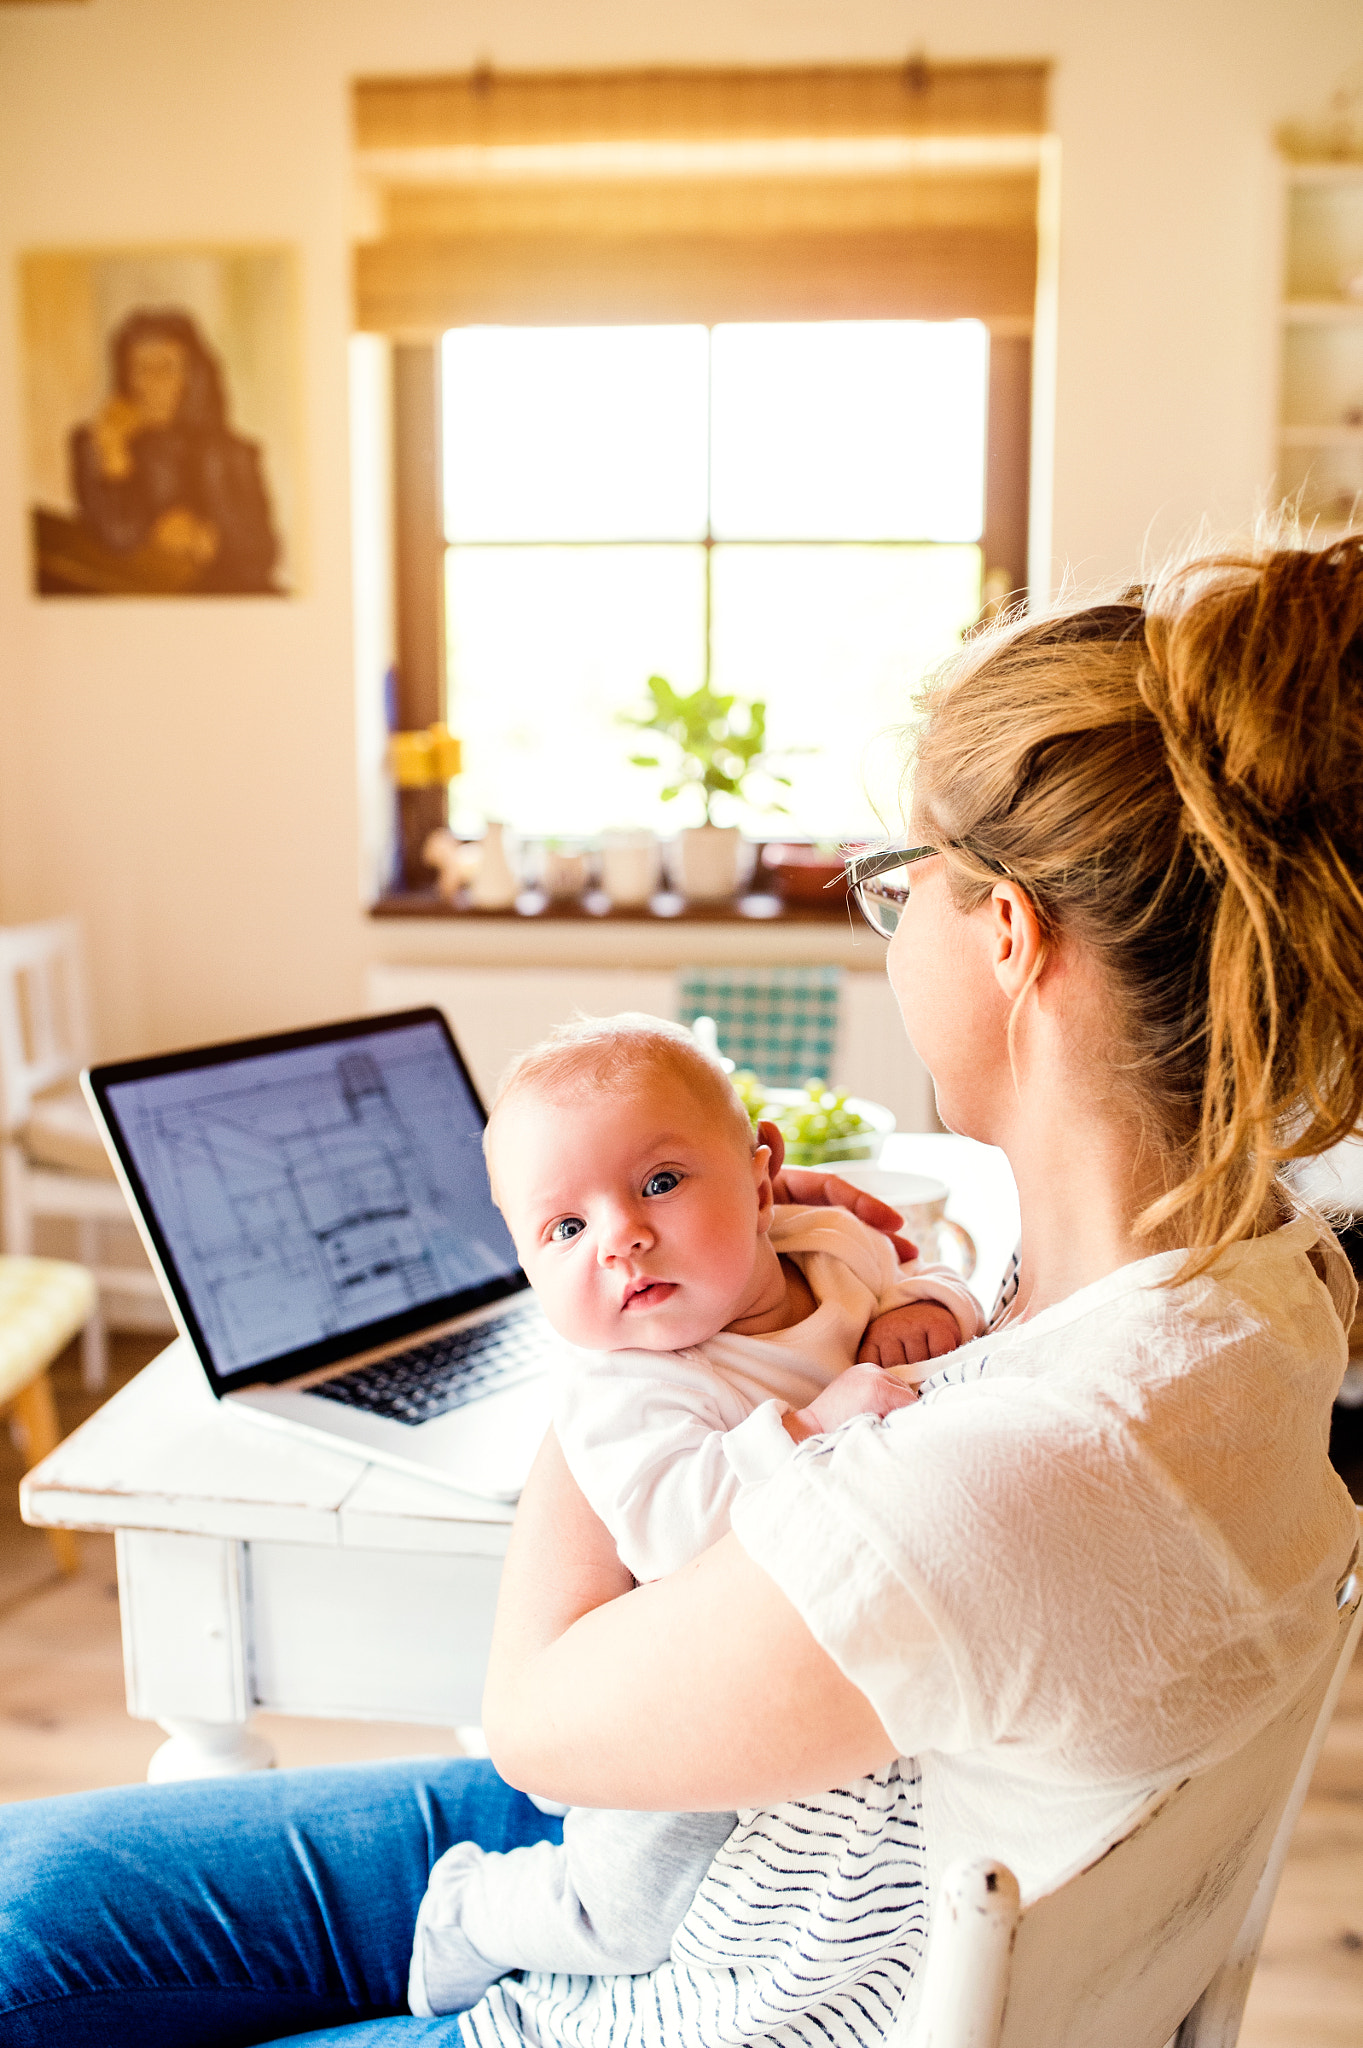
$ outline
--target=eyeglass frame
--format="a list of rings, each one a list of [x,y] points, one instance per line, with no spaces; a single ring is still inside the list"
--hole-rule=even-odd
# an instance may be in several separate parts
[[[915,847],[890,847],[868,852],[851,853],[845,857],[843,875],[825,886],[834,888],[840,881],[855,901],[865,920],[877,936],[888,942],[897,927],[904,905],[884,896],[878,899],[887,910],[893,909],[893,921],[887,926],[876,917],[866,893],[867,887],[878,875],[899,867],[910,866],[942,851],[938,846],[924,845]]]
[[[870,928],[887,943],[893,937],[909,895],[907,887],[902,903],[882,894],[877,900],[885,909],[893,911],[893,921],[887,926],[876,917],[867,898],[866,889],[876,876],[898,867],[909,867],[920,861],[943,852],[938,845],[922,845],[913,847],[895,846],[845,855],[843,875],[824,885],[832,888],[841,882],[856,902]],[[1012,880],[1012,873],[1003,863],[989,861],[987,865]]]

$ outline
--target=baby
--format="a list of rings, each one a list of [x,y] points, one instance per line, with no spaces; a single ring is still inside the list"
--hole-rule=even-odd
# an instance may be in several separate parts
[[[972,1294],[948,1268],[898,1264],[890,1241],[842,1209],[775,1205],[769,1148],[760,1143],[728,1078],[680,1026],[629,1014],[567,1025],[515,1063],[498,1092],[484,1141],[494,1193],[549,1323],[572,1346],[556,1397],[555,1428],[569,1468],[637,1581],[673,1572],[727,1533],[730,1506],[742,1485],[768,1477],[792,1452],[793,1442],[864,1412],[884,1414],[914,1393],[879,1367],[893,1364],[913,1383],[934,1359],[984,1331],[984,1315]],[[424,2017],[465,2008],[510,1969],[634,1975],[657,1967],[735,1815],[569,1810],[562,1841],[493,1855],[460,1843],[436,1863],[418,1919],[409,1986],[411,2011]]]

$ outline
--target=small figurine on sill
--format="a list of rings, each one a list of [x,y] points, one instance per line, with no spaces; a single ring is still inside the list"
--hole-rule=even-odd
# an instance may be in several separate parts
[[[422,846],[422,857],[426,866],[435,870],[437,891],[444,901],[454,902],[471,879],[477,863],[478,849],[458,840],[448,827],[440,826],[429,833]]]
[[[504,842],[504,825],[489,821],[480,842],[461,841],[446,827],[438,827],[428,835],[421,850],[425,863],[436,871],[438,892],[445,901],[456,902],[466,887],[472,908],[487,910],[504,910],[513,907],[520,886],[509,860]]]

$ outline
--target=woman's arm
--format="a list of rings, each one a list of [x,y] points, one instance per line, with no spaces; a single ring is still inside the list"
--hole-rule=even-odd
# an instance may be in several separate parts
[[[607,1532],[580,1494],[552,1431],[542,1447],[521,1500],[504,1570],[484,1704],[484,1729],[496,1768],[520,1789],[582,1805],[699,1811],[772,1804],[853,1781],[892,1759],[896,1749],[864,1695],[842,1674],[771,1579],[749,1559],[732,1534],[668,1579],[634,1590]]]

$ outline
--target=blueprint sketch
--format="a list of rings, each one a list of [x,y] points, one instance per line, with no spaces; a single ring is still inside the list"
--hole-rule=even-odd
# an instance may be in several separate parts
[[[219,1371],[227,1373],[515,1271],[515,1251],[491,1199],[481,1153],[481,1120],[436,1026],[423,1026],[122,1085],[117,1110],[150,1199]]]

